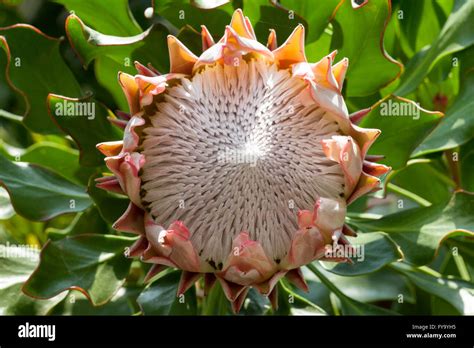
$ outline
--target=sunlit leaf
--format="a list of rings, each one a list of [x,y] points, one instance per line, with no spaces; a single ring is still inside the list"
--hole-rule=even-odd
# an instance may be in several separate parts
[[[2,255],[0,258],[0,315],[45,315],[59,302],[67,295],[62,294],[47,300],[37,300],[27,296],[21,292],[21,285],[26,281],[38,263],[39,258],[39,254],[37,250],[30,248],[27,249],[16,246],[8,246],[2,245]]]
[[[303,17],[307,23],[308,27],[308,31],[306,35],[306,42],[310,43],[320,38],[324,30],[328,25],[333,14],[341,0],[311,1],[313,0],[283,0],[279,2],[286,10],[291,11]]]
[[[474,284],[458,279],[451,279],[440,276],[442,275],[430,274],[417,270],[405,264],[398,264],[393,267],[395,269],[403,274],[418,287],[434,295],[443,299],[452,305],[464,315],[474,315]]]
[[[87,211],[78,213],[70,225],[63,229],[59,229],[52,227],[48,228],[46,232],[49,238],[55,240],[63,238],[67,236],[73,236],[82,234],[93,233],[97,233],[104,234],[109,232],[109,227],[103,219],[100,214],[97,207],[92,206]]]
[[[288,12],[288,10],[281,6],[272,6],[269,1],[263,0],[244,0],[244,12],[250,19],[254,28],[257,39],[261,42],[266,43],[271,29],[274,29],[277,35],[277,40],[279,45],[282,44],[299,24],[305,25],[306,35],[309,35],[309,29],[306,20],[297,13],[299,12]]]
[[[61,214],[81,211],[86,209],[92,203],[84,188],[68,181],[62,177],[50,171],[38,166],[22,162],[18,163],[12,162],[0,155],[0,182],[9,192],[12,204],[17,213],[31,220],[47,220]]]
[[[201,25],[205,24],[209,31],[216,41],[224,34],[225,26],[230,23],[233,7],[229,2],[217,7],[213,6],[210,9],[204,10],[192,5],[191,1],[185,0],[162,0],[158,1],[154,1],[154,13],[165,18],[178,30],[187,25],[190,26],[200,33],[201,29]]]
[[[404,73],[401,78],[401,84],[393,94],[401,96],[406,95],[416,89],[423,79],[440,59],[445,56],[462,50],[468,47],[474,43],[474,27],[472,24],[472,18],[474,14],[474,2],[469,0],[456,0],[451,14],[448,18],[436,40],[431,45],[428,49],[417,53],[407,65]]]
[[[396,313],[380,307],[370,304],[360,302],[351,298],[347,296],[334,284],[325,276],[324,271],[313,264],[306,265],[321,281],[326,287],[336,295],[340,302],[341,310],[344,315],[392,315],[396,314]]]
[[[395,96],[391,96],[379,102],[373,106],[371,111],[362,121],[360,125],[365,128],[375,128],[381,130],[381,134],[368,152],[371,154],[384,154],[385,159],[381,161],[385,164],[390,165],[393,169],[397,169],[405,165],[411,154],[416,147],[438,123],[442,117],[442,113],[428,111],[421,108],[413,101],[401,98]]]
[[[56,143],[45,141],[44,142],[36,143],[25,150],[15,149],[7,153],[9,159],[36,164],[40,165],[64,177],[70,181],[75,183],[84,185],[87,184],[88,179],[91,174],[91,170],[79,166],[79,152],[76,150],[66,146]]]
[[[399,170],[394,171],[390,173],[386,181],[411,192],[433,204],[442,203],[447,203],[451,197],[455,184],[451,179],[443,173],[447,170],[440,163],[433,160],[417,159],[408,162],[407,166]],[[429,176],[430,180],[426,180]]]
[[[60,40],[47,36],[34,27],[24,24],[19,24],[12,27],[0,29],[0,46],[3,50],[8,61],[6,73],[7,79],[12,86],[25,100],[25,115],[23,122],[31,130],[42,133],[61,133],[49,117],[45,101],[49,93],[54,93],[77,97],[81,96],[80,88],[72,73],[61,57],[59,50]]]
[[[398,273],[385,267],[383,270],[365,275],[349,277],[341,276],[325,271],[325,276],[343,292],[347,296],[362,303],[373,303],[383,301],[399,302],[400,298],[407,303],[414,303],[416,300],[413,287],[408,280]],[[329,313],[334,315],[330,297],[330,291],[318,280],[311,273],[306,274],[309,290],[308,294],[298,289],[297,292],[302,296],[324,308]]]
[[[474,137],[474,117],[471,116],[474,114],[474,100],[472,96],[474,92],[474,70],[472,66],[474,59],[474,45],[473,47],[461,53],[460,56],[462,66],[460,75],[461,81],[460,92],[455,101],[447,111],[446,115],[435,130],[421,143],[415,151],[413,155],[417,156],[448,149],[454,148],[465,143]]]
[[[429,263],[434,257],[438,249],[441,242],[446,239],[458,235],[467,235],[474,236],[474,194],[463,192],[456,192],[447,205],[439,204],[407,210],[399,213],[391,214],[375,220],[357,220],[351,219],[351,222],[363,231],[382,231],[388,233],[390,237],[399,245],[407,261],[417,265],[423,265]]]
[[[324,267],[329,271],[336,274],[346,276],[352,276],[365,274],[374,272],[380,269],[386,265],[401,258],[402,256],[396,245],[393,242],[387,235],[380,233],[360,233],[356,238],[348,237],[354,249],[354,254],[349,254],[349,255],[354,264],[346,263],[339,263],[323,262]]]
[[[140,33],[141,29],[133,17],[128,5],[128,0],[90,0],[86,1],[80,0],[52,0],[63,5],[69,10],[72,11],[90,26],[99,31],[105,34],[123,36],[132,36]]]
[[[85,294],[94,305],[100,305],[108,302],[122,285],[129,271],[131,260],[124,256],[125,248],[131,245],[135,239],[131,238],[107,235],[90,234],[64,238],[58,241],[48,242],[42,249],[39,266],[24,285],[23,291],[30,296],[37,298],[50,298],[64,291],[71,289],[78,290]]]
[[[340,26],[342,31],[342,46],[338,47],[338,57],[349,57],[349,68],[347,72],[347,85],[346,90],[347,96],[364,96],[372,94],[398,77],[401,72],[401,64],[388,55],[383,46],[383,37],[386,25],[390,15],[390,0],[371,0],[363,6],[356,9],[352,8],[351,1],[346,1],[339,7],[334,18]]]
[[[137,314],[137,308],[136,299],[142,289],[141,287],[121,287],[115,294],[108,303],[97,307],[93,306],[87,298],[81,293],[77,291],[71,291],[62,303],[53,310],[52,315],[79,315],[88,316],[93,315],[114,316],[121,315],[123,316]]]
[[[410,48],[410,53],[417,52],[427,45],[430,45],[437,37],[444,22],[440,22],[439,16],[444,15],[444,13],[440,8],[437,1],[426,0],[422,0],[417,2],[409,1],[401,1],[400,4],[401,18],[399,19],[401,30],[404,36],[403,39],[407,41]],[[445,20],[447,18],[441,18]]]

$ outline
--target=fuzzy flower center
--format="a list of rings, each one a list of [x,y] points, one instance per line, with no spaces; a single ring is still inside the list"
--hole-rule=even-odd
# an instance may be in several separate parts
[[[241,60],[238,66],[216,64],[205,68],[190,79],[182,78],[179,83],[168,89],[157,106],[157,112],[150,117],[151,124],[144,129],[143,152],[147,160],[141,174],[143,202],[157,223],[166,227],[175,220],[182,220],[191,232],[191,240],[202,259],[214,264],[222,263],[231,251],[233,238],[243,231],[247,231],[252,239],[260,242],[267,255],[277,261],[285,256],[289,249],[293,234],[297,231],[297,210],[312,209],[318,197],[339,198],[344,192],[344,178],[339,164],[327,159],[322,150],[321,140],[340,134],[339,126],[327,116],[325,111],[316,105],[305,106],[302,102],[306,84],[298,78],[292,78],[289,70],[279,70],[276,65],[253,60]]]

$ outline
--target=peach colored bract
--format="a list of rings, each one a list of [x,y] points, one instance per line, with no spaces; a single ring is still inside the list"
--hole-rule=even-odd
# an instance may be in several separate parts
[[[304,27],[299,25],[281,46],[277,47],[275,31],[271,31],[266,47],[258,42],[248,18],[237,9],[223,37],[216,44],[204,25],[202,29],[203,52],[198,58],[176,38],[169,35],[170,73],[161,75],[152,68],[136,63],[138,75],[119,74],[119,80],[129,103],[130,114],[121,113],[113,122],[124,129],[123,141],[101,143],[96,146],[106,157],[105,161],[112,174],[97,180],[98,187],[129,196],[129,209],[113,224],[116,230],[138,234],[139,238],[130,250],[130,255],[152,264],[147,280],[169,267],[182,269],[178,293],[183,293],[204,274],[206,292],[218,280],[236,312],[240,309],[250,287],[254,287],[269,297],[273,306],[277,305],[277,282],[284,276],[301,289],[308,290],[299,268],[317,259],[346,262],[347,258],[330,258],[328,253],[336,244],[349,245],[346,235],[356,235],[344,222],[347,205],[362,195],[377,189],[380,182],[378,178],[390,169],[366,156],[368,149],[380,133],[378,129],[364,129],[353,124],[365,111],[349,116],[341,92],[348,63],[346,57],[335,64],[335,52],[314,63],[307,63],[304,50]],[[233,150],[253,156],[254,164],[227,157]]]

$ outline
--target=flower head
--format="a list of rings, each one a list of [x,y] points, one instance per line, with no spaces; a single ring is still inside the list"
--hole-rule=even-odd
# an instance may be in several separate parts
[[[360,128],[351,122],[341,91],[348,64],[347,58],[335,63],[335,51],[314,64],[307,62],[304,50],[304,27],[299,25],[282,45],[277,48],[275,31],[271,32],[266,46],[258,42],[249,20],[237,9],[221,40],[215,42],[206,28],[202,27],[203,54],[196,56],[175,37],[169,35],[170,73],[164,75],[137,63],[138,75],[132,76],[123,73],[118,76],[130,106],[130,114],[114,122],[125,129],[123,141],[98,144],[98,149],[107,156],[105,162],[113,175],[98,179],[98,187],[128,195],[130,202],[128,209],[114,225],[114,229],[138,234],[141,238],[132,246],[130,254],[154,265],[149,274],[150,278],[168,266],[183,269],[179,293],[185,292],[203,273],[208,287],[218,280],[237,312],[251,286],[256,288],[276,303],[276,284],[284,275],[297,286],[307,289],[299,267],[318,259],[327,259],[327,250],[333,243],[348,244],[345,236],[354,234],[344,223],[347,204],[378,187],[379,179],[390,168],[366,160],[367,150],[379,134],[380,130]],[[332,261],[345,262],[345,258]]]

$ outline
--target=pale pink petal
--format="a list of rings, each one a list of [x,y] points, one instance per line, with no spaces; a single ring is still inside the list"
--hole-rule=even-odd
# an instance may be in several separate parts
[[[322,140],[323,151],[328,158],[340,164],[341,167],[344,173],[345,183],[345,191],[346,195],[350,194],[356,186],[362,171],[362,160],[359,147],[355,141],[349,136],[332,136],[331,139],[326,139]]]
[[[115,221],[112,227],[117,230],[124,232],[128,232],[141,235],[145,234],[144,221],[144,211],[131,202],[130,203],[127,209],[119,219]]]
[[[317,201],[315,205],[314,212],[314,223],[317,228],[322,232],[328,233],[331,235],[336,230],[342,230],[344,224],[346,213],[346,204],[344,200],[340,199],[336,199],[324,198],[320,197]]]
[[[274,272],[275,267],[274,263],[269,260],[259,242],[250,240],[248,233],[241,232],[234,240],[231,252],[224,265],[223,270],[220,274],[225,279],[238,284],[244,285],[248,285],[265,280]]]
[[[106,176],[98,178],[95,179],[96,185],[96,187],[100,188],[104,190],[120,194],[125,194],[123,190],[120,185],[119,181],[115,175],[109,175],[111,176]]]
[[[135,129],[144,125],[145,123],[143,117],[133,116],[128,122],[126,127],[124,131],[123,146],[123,152],[131,152],[135,151],[138,145],[139,141],[139,137]]]

